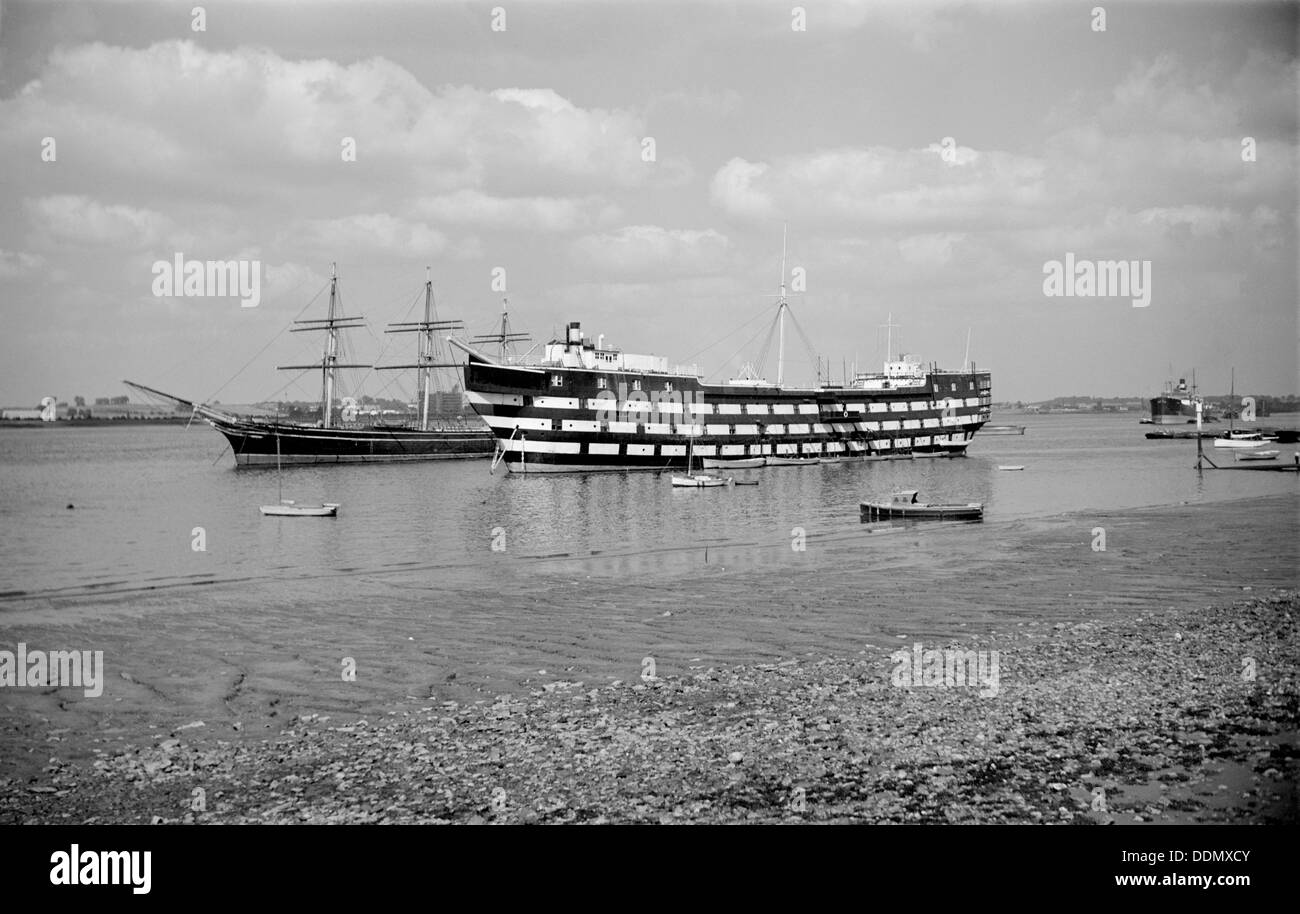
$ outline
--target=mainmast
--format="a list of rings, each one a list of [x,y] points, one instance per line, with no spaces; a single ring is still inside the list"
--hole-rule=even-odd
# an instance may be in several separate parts
[[[305,326],[291,328],[291,332],[325,331],[327,335],[321,363],[317,365],[279,366],[279,370],[307,370],[320,368],[322,372],[322,390],[321,427],[333,428],[333,399],[337,368],[367,368],[371,366],[360,364],[342,364],[338,363],[339,345],[338,330],[364,328],[364,317],[337,317],[337,283],[336,264],[331,263],[331,271],[329,311],[326,319],[299,320],[294,322]]]
[[[464,323],[460,320],[436,320],[430,268],[426,267],[424,319],[420,321],[391,323],[385,333],[417,333],[417,360],[412,364],[376,366],[377,370],[406,369],[414,368],[417,372],[417,395],[419,402],[419,426],[422,431],[428,429],[429,398],[432,385],[432,372],[434,368],[460,368],[459,362],[437,362],[438,354],[435,333],[453,330],[464,330]]]
[[[785,267],[786,263],[786,242],[788,226],[783,224],[783,251],[782,256],[778,316],[778,359],[777,386],[781,387],[783,383],[784,337],[784,319],[786,310],[788,306],[785,281],[786,273]]]

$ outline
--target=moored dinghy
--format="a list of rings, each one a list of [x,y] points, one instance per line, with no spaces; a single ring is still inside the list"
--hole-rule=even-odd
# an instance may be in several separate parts
[[[322,505],[298,505],[289,499],[277,505],[261,506],[261,514],[269,516],[327,516],[332,517],[337,516],[337,510],[341,505],[334,503],[326,503]]]
[[[889,501],[864,501],[860,504],[862,512],[872,517],[893,517],[955,519],[982,519],[983,503],[951,504],[927,504],[917,502],[919,490],[904,490],[893,493]]]
[[[759,468],[765,465],[764,457],[755,457],[753,458],[702,458],[702,464],[705,469],[726,469]]]
[[[279,439],[278,434],[276,438],[277,458],[277,486],[280,499],[279,503],[275,505],[264,505],[259,509],[264,516],[322,516],[335,517],[340,504],[336,503],[326,503],[319,505],[297,505],[295,501],[283,499],[282,494],[282,472],[279,459],[280,454]]]

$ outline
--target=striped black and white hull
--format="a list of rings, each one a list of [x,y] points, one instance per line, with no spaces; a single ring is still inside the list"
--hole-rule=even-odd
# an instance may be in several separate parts
[[[990,418],[990,375],[986,372],[931,372],[923,382],[876,390],[853,387],[804,389],[771,386],[707,385],[684,375],[489,364],[471,359],[466,368],[466,390],[470,403],[492,430],[504,462],[512,472],[630,471],[686,468],[689,448],[695,458],[738,459],[759,457],[848,458],[896,454],[957,455],[963,453],[977,430]]]

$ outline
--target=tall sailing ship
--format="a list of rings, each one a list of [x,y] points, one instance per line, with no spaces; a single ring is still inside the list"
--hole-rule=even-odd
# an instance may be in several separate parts
[[[493,434],[485,424],[474,420],[430,418],[434,368],[460,368],[460,363],[440,360],[437,334],[464,329],[463,321],[435,319],[431,277],[425,280],[424,320],[390,324],[386,333],[417,333],[417,356],[414,363],[394,365],[347,364],[340,361],[340,331],[364,327],[364,318],[343,316],[338,309],[337,271],[331,268],[329,309],[326,318],[295,321],[291,332],[325,332],[325,344],[320,364],[280,366],[280,370],[320,370],[322,388],[320,420],[313,424],[242,417],[203,403],[196,403],[129,381],[123,382],[143,393],[188,407],[228,439],[238,466],[277,465],[277,459],[284,464],[409,461],[490,456],[494,449]],[[359,423],[355,403],[348,398],[336,403],[336,374],[339,369],[372,367],[378,370],[413,369],[417,372],[417,421],[405,424]]]
[[[685,469],[689,453],[716,468],[733,461],[793,464],[900,455],[960,456],[990,415],[991,373],[974,370],[945,371],[887,351],[883,373],[858,373],[840,386],[792,387],[784,384],[784,323],[788,307],[783,280],[775,322],[780,342],[775,385],[749,375],[710,385],[692,368],[670,368],[664,357],[632,354],[586,337],[579,322],[568,323],[564,338],[551,341],[537,364],[509,364],[458,340],[448,340],[468,355],[465,376],[468,400],[495,433],[499,457],[513,473]]]

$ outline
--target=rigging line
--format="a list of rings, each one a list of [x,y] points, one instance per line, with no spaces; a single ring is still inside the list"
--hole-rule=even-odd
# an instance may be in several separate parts
[[[817,357],[815,350],[797,319],[791,314],[791,320],[805,346],[808,355],[815,360]]]
[[[705,376],[707,378],[712,377],[725,366],[731,363],[732,360],[756,339],[758,334],[763,332],[761,327],[756,333],[748,339],[717,369],[709,375]]]
[[[285,391],[292,385],[296,384],[306,375],[307,371],[305,370],[293,376],[289,380],[263,402],[275,402],[275,398]]]
[[[379,346],[379,350],[375,358],[365,373],[360,377],[355,386],[357,391],[361,390],[366,382],[377,366],[382,361],[388,350],[394,344],[396,335],[389,335],[387,340],[381,341],[375,334],[367,321],[366,330]],[[423,286],[420,291],[413,296],[406,310],[402,315],[402,320],[408,317],[423,295]]]
[[[294,317],[289,324],[285,325],[268,343],[243,365],[237,372],[202,402],[209,402],[219,394],[227,387],[258,358],[267,351],[276,340],[292,326],[293,321],[297,320],[310,307],[329,285],[329,280]],[[294,292],[302,286],[301,282]]]
[[[765,372],[767,360],[770,354],[772,339],[777,329],[780,318],[779,304],[778,311],[768,326],[767,334],[759,351],[759,355],[756,366],[756,373],[761,377],[765,377]]]
[[[741,324],[737,326],[730,332],[684,358],[683,363],[689,362],[698,356],[721,343],[730,337],[741,331],[754,321],[765,314],[770,306],[765,305],[762,309]]]

